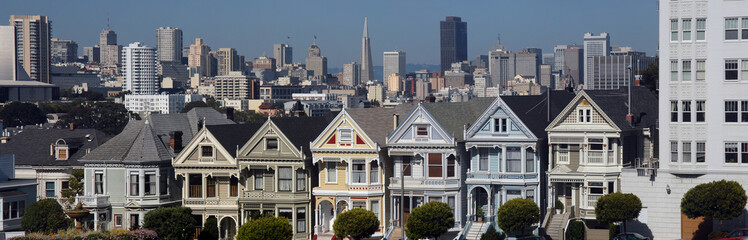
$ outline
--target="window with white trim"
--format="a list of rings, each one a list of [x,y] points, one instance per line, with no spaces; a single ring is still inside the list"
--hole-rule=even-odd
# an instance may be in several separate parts
[[[495,118],[494,121],[494,127],[493,132],[496,133],[506,133],[508,128],[508,119],[506,118]]]
[[[297,208],[296,217],[296,232],[298,233],[302,233],[306,232],[306,208],[302,207],[298,207],[300,208]]]
[[[140,191],[139,190],[139,174],[136,172],[131,172],[130,175],[130,196],[138,196]]]
[[[724,108],[725,116],[725,122],[738,122],[738,102],[740,101],[725,101],[725,110]]]
[[[380,218],[380,212],[381,212],[379,200],[372,200],[370,203],[370,211],[372,211],[379,220]]]
[[[726,81],[737,81],[738,79],[738,60],[725,60],[725,76],[724,76]]]
[[[671,60],[670,63],[670,80],[673,81],[678,81],[678,61],[676,60]]]
[[[701,100],[697,100],[696,103],[696,122],[705,122],[705,101]]]
[[[103,194],[104,192],[104,175],[103,171],[98,171],[98,170],[94,172],[94,193],[97,194]]]
[[[531,148],[526,148],[525,155],[525,168],[526,172],[530,173],[535,172],[535,166],[534,162],[535,156],[535,151]]]
[[[415,125],[416,131],[416,137],[419,138],[428,137],[428,126],[426,125],[417,125],[416,127]]]
[[[479,151],[478,156],[479,154],[478,169],[480,171],[488,171],[489,157],[489,153],[488,149],[484,148],[480,148]]]
[[[591,123],[592,121],[592,112],[590,107],[578,107],[578,111],[579,123]]]
[[[739,155],[740,157],[739,147],[740,143],[734,142],[726,142],[725,145],[725,163],[736,163],[740,162]]]
[[[264,188],[264,170],[260,169],[256,169],[255,171],[254,169],[254,189],[257,190],[263,190]]]
[[[296,190],[299,191],[305,191],[306,189],[306,173],[303,169],[300,169],[296,170]]]
[[[740,69],[741,74],[740,79],[743,80],[748,80],[748,60],[744,60],[746,59],[739,61],[741,62]]]
[[[691,31],[692,30],[691,21],[693,20],[689,19],[682,19],[682,40],[685,41],[691,41]]]
[[[266,150],[278,150],[278,139],[276,138],[266,138]]]
[[[725,21],[725,40],[738,40],[739,22],[739,18],[726,18]]]
[[[682,122],[691,122],[691,101],[681,101],[682,105]]]
[[[685,162],[689,163],[692,161],[691,148],[691,142],[684,142],[686,141],[682,142],[682,161]]]
[[[697,41],[701,41],[705,40],[706,23],[706,19],[696,19],[696,39]]]
[[[366,170],[365,166],[366,166],[365,160],[361,159],[354,159],[352,165],[352,169],[351,173],[352,183],[366,183]]]
[[[556,157],[557,157],[556,161],[561,164],[569,164],[569,157],[570,159],[569,152],[569,145],[567,144],[558,144],[557,147],[557,153]]]
[[[678,162],[678,142],[676,141],[671,141],[670,143],[671,161],[672,162]]]
[[[671,41],[678,41],[678,19],[671,19],[670,21]]]
[[[369,165],[370,167],[370,173],[369,182],[372,183],[379,183],[379,170],[378,161],[371,161]]]
[[[522,149],[519,147],[507,147],[506,158],[506,171],[509,172],[521,172],[521,160],[522,162],[521,155]]]
[[[292,191],[293,187],[292,188],[293,182],[293,171],[292,167],[278,167],[278,191]]]
[[[327,162],[326,167],[326,183],[336,183],[337,181],[337,171],[336,173],[337,166],[337,162]]]
[[[689,60],[683,60],[682,63],[682,81],[691,81],[691,67],[692,62]]]
[[[671,109],[671,122],[678,122],[678,101],[670,101]]]
[[[706,69],[705,64],[705,60],[696,60],[696,78],[694,78],[698,81],[702,81],[705,80],[705,71]]]
[[[339,143],[344,144],[351,144],[353,140],[353,136],[352,129],[340,129],[338,130],[339,134]]]
[[[705,147],[705,142],[696,142],[696,162],[699,163],[704,163],[705,161],[705,151],[706,145]]]

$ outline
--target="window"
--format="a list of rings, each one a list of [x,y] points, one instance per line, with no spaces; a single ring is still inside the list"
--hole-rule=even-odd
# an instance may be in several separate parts
[[[10,211],[11,205],[10,207],[10,202],[4,202],[3,205],[3,219],[5,220],[10,219]]]
[[[569,162],[569,145],[567,144],[561,144],[557,145],[557,162],[561,164],[568,164]]]
[[[692,30],[691,21],[693,20],[689,19],[683,19],[682,22],[682,40],[685,41],[690,41],[691,39],[691,28]]]
[[[738,122],[738,101],[725,101],[725,122]]]
[[[339,133],[340,143],[345,143],[349,144],[352,143],[353,139],[353,136],[352,129],[338,129]]]
[[[163,170],[160,171],[159,182],[160,195],[164,195],[168,194],[168,180],[169,176],[168,174],[168,170],[163,169]]]
[[[748,101],[741,101],[741,122],[748,122]]]
[[[521,198],[522,198],[522,191],[520,190],[507,190],[507,201],[514,199]]]
[[[525,162],[526,172],[530,173],[535,171],[534,159],[535,155],[534,150],[530,148],[528,148],[526,149],[525,158]]]
[[[738,143],[725,143],[725,163],[738,163]]]
[[[428,165],[429,177],[442,177],[442,154],[435,154],[431,153],[429,154],[428,155]]]
[[[373,161],[369,163],[370,167],[370,183],[378,183],[379,181],[379,172],[378,161]]]
[[[257,190],[263,190],[264,188],[264,171],[260,169],[256,169],[254,173],[254,189]]]
[[[742,27],[741,34],[743,40],[748,39],[748,18],[742,18]]]
[[[509,147],[507,148],[506,159],[507,157],[506,162],[507,162],[506,167],[507,167],[506,171],[509,172],[521,172],[521,148],[519,147]]]
[[[678,20],[676,19],[671,19],[670,27],[671,33],[671,41],[678,41]]]
[[[589,182],[588,184],[589,192],[590,194],[595,195],[599,195],[604,194],[603,186],[603,182]]]
[[[682,121],[685,122],[691,122],[691,102],[689,101],[682,101]]]
[[[412,176],[412,165],[411,161],[413,161],[409,158],[404,158],[403,161],[403,167],[402,172],[403,170],[403,176]]]
[[[234,197],[238,196],[238,180],[236,177],[232,176],[231,178],[230,176],[230,184],[229,182],[230,188],[230,196],[233,197]]]
[[[213,157],[213,147],[211,146],[201,146],[201,157],[203,157],[208,158]]]
[[[202,178],[201,174],[189,174],[188,179],[189,177],[189,197],[193,197],[198,198],[202,197]]]
[[[581,123],[585,122],[584,119],[585,121],[584,115],[584,111],[581,109],[578,110],[579,122]]]
[[[55,196],[55,182],[46,182],[45,190],[47,199],[48,198],[54,198]]]
[[[422,125],[420,126],[416,126],[416,136],[419,137],[424,137],[428,136],[428,126]]]
[[[449,196],[448,195],[447,200],[448,205],[452,210],[453,215],[455,212],[455,197],[453,196]]]
[[[139,186],[139,174],[134,172],[130,174],[130,196],[138,196],[140,195]]]
[[[130,229],[138,229],[139,227],[139,214],[131,214],[130,217]]]
[[[696,80],[701,81],[705,80],[705,60],[697,60],[696,63]]]
[[[748,163],[748,143],[744,143],[746,142],[742,143],[741,144],[741,163]]]
[[[738,28],[739,21],[738,23],[738,18],[726,18],[725,21],[725,40],[737,40],[738,38]]]
[[[16,201],[4,202],[3,205],[3,218],[4,220],[22,218],[25,210],[25,200],[20,200],[22,201]]]
[[[678,102],[676,101],[670,101],[671,105],[671,122],[678,122]]]
[[[738,80],[738,60],[725,60],[725,80]]]
[[[705,101],[696,101],[696,122],[705,122]]]
[[[278,148],[278,140],[275,138],[266,138],[266,150],[277,150]]]
[[[706,21],[706,19],[696,19],[696,40],[699,41],[705,40]]]
[[[748,80],[748,60],[741,60],[741,68],[740,66],[741,74],[741,80]]]
[[[61,189],[69,189],[69,181],[62,181],[61,184]]]
[[[507,128],[508,120],[505,118],[497,118],[495,119],[494,120],[494,132],[499,133],[505,133],[507,132]]]
[[[103,174],[104,176],[103,171],[95,171],[94,176],[94,190],[95,194],[102,194],[104,193],[103,188],[104,184],[103,181],[104,181]]]
[[[279,167],[278,170],[278,190],[281,191],[290,191],[292,190],[293,178],[293,171],[292,167]]]
[[[608,184],[608,192],[607,192],[608,194],[616,192],[615,191],[615,183],[611,181],[609,181]]]
[[[456,173],[455,174],[456,162],[455,157],[451,156],[450,156],[448,157],[447,158],[447,177],[455,177]]]
[[[672,141],[670,142],[671,158],[671,162],[678,162],[678,142],[676,141]]]
[[[306,189],[306,175],[304,170],[302,169],[300,169],[296,171],[296,190],[299,191],[305,191]]]
[[[352,208],[350,209],[354,209],[358,208],[362,209],[366,209],[366,202],[364,201],[352,201]]]
[[[697,142],[696,145],[696,162],[699,163],[704,163],[705,161],[705,143],[703,142]]]
[[[147,195],[155,195],[156,193],[156,176],[155,172],[146,172],[145,175],[144,194]]]
[[[66,147],[58,147],[57,150],[57,159],[55,160],[67,160],[68,158],[68,148]]]
[[[366,167],[365,160],[358,159],[354,159],[352,165],[352,170],[351,175],[353,184],[354,183],[366,183]]]
[[[306,209],[302,207],[303,208],[297,208],[296,217],[297,220],[296,225],[297,223],[296,227],[297,233],[302,233],[306,232]]]
[[[682,153],[683,151],[682,161],[690,163],[692,158],[691,153],[691,143],[689,142],[682,142]]]
[[[329,183],[336,183],[337,181],[337,172],[336,174],[337,163],[335,162],[328,162],[326,166],[326,182]]]
[[[671,60],[670,65],[671,69],[670,70],[670,80],[673,81],[678,81],[678,61],[676,60]]]
[[[528,189],[527,191],[526,189],[525,196],[526,194],[526,199],[531,200],[535,201],[534,200],[534,198],[535,194],[533,189]]]
[[[114,217],[114,223],[115,227],[120,228],[122,227],[122,220],[123,222],[122,215],[120,214],[115,214]]]
[[[378,200],[372,200],[370,203],[370,211],[372,211],[375,215],[378,218],[376,219],[381,219],[380,217],[381,207]]]
[[[488,149],[482,148],[480,149],[479,150],[479,167],[479,171],[488,171],[489,157],[489,153]]]
[[[581,108],[578,110],[579,118],[579,122],[582,123],[590,123],[591,121],[591,109],[587,107],[583,107],[585,108]]]
[[[293,213],[292,209],[288,208],[282,208],[278,210],[278,217],[282,217],[286,218],[289,222],[290,225],[293,226]]]
[[[216,197],[217,193],[216,194],[217,190],[216,188],[217,182],[216,178],[211,176],[212,177],[207,177],[206,182],[206,197]]]
[[[691,63],[693,63],[689,60],[685,60],[683,61],[682,62],[682,81],[691,81]]]

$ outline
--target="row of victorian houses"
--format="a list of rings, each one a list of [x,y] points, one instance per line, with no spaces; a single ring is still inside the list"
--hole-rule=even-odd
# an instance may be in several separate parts
[[[88,223],[94,229],[136,228],[142,226],[145,212],[159,207],[181,205],[191,208],[200,225],[210,217],[217,218],[221,239],[232,239],[241,224],[263,215],[286,217],[292,226],[295,239],[308,239],[315,235],[320,239],[331,236],[333,222],[338,214],[352,208],[362,208],[372,211],[379,218],[380,227],[373,237],[385,237],[399,230],[400,223],[415,207],[431,201],[445,202],[452,208],[456,222],[447,235],[463,238],[471,231],[484,231],[472,226],[477,220],[495,224],[495,213],[504,202],[517,198],[531,199],[540,206],[542,216],[538,226],[549,226],[572,217],[594,219],[594,203],[603,194],[620,191],[622,168],[635,165],[636,160],[656,157],[657,98],[645,88],[633,87],[631,101],[625,91],[582,90],[577,93],[554,91],[538,96],[502,96],[498,98],[479,98],[460,103],[429,103],[405,104],[392,108],[348,109],[325,117],[270,118],[250,124],[236,124],[211,109],[197,108],[187,113],[149,116],[141,120],[131,120],[122,132],[94,148],[76,159],[73,168],[83,168],[85,173],[85,192],[76,199],[94,213]],[[63,137],[51,143],[37,143],[49,147],[50,159],[60,156],[61,147],[92,145],[98,139],[70,141]],[[40,194],[48,182],[59,182],[63,177],[40,178],[55,167],[31,167],[36,172]],[[551,210],[559,200],[566,208],[559,214]],[[555,229],[545,229],[552,237]]]

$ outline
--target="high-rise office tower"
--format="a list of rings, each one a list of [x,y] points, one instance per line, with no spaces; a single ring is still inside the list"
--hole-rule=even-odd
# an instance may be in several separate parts
[[[343,69],[343,78],[341,82],[340,83],[341,85],[350,86],[354,86],[358,85],[361,81],[360,74],[361,72],[360,65],[355,62],[353,62],[349,64],[344,64]]]
[[[117,45],[117,37],[116,33],[107,26],[100,34],[100,41],[99,45],[100,51],[100,65],[108,67],[120,65],[121,57],[122,46]]]
[[[475,60],[473,64],[475,67],[476,68],[484,68],[488,69],[489,68],[488,59],[488,55],[478,55]]]
[[[238,55],[236,49],[232,48],[219,48],[219,50],[215,52],[215,57],[217,61],[217,75],[229,75],[230,72],[235,71],[241,71],[243,68],[243,56]]]
[[[586,33],[584,36],[584,71],[585,75],[582,84],[586,84],[592,73],[590,70],[592,68],[590,59],[595,56],[608,56],[610,52],[610,38],[608,34],[604,32],[599,35],[593,35],[590,33]]]
[[[158,57],[159,61],[164,62],[173,62],[177,63],[181,62],[182,54],[182,30],[178,28],[166,27],[167,28],[161,27],[157,29],[157,43]]]
[[[556,89],[563,88],[569,86],[576,86],[580,84],[583,79],[584,73],[585,70],[583,66],[584,60],[584,50],[582,46],[574,45],[576,46],[570,46],[563,51],[563,60],[564,64],[562,70],[562,77],[568,80],[562,84],[558,81],[557,80]]]
[[[274,55],[273,56],[276,60],[276,64],[275,68],[277,69],[281,69],[286,66],[294,64],[293,63],[293,51],[291,46],[287,44],[282,44],[278,43],[273,45],[273,51]]]
[[[55,38],[51,38],[51,63],[68,63],[77,62],[78,60],[77,51],[78,53],[78,47],[77,43],[71,40],[63,40]]]
[[[15,38],[15,26],[0,26],[0,80],[16,80],[16,71]]]
[[[531,76],[538,77],[539,67],[537,53],[527,51],[527,49],[516,53],[509,52],[499,43],[493,50],[489,52],[489,69],[492,81],[502,90],[506,87],[508,82],[513,79],[516,75]]]
[[[47,16],[33,15],[10,15],[10,25],[15,27],[15,52],[17,64],[16,75],[16,80],[30,80],[49,83],[50,51],[51,24]]]
[[[441,70],[442,72],[450,70],[452,63],[459,62],[467,60],[467,22],[462,22],[460,17],[448,16],[445,20],[440,22],[441,64]]]
[[[564,50],[568,48],[568,46],[566,45],[556,45],[555,47],[554,45],[554,50],[553,54],[554,60],[552,64],[554,65],[552,69],[554,71],[563,71],[564,61]]]
[[[156,48],[148,47],[139,42],[134,42],[123,48],[122,73],[124,76],[123,87],[123,91],[128,91],[132,94],[140,95],[147,94],[157,94],[159,90],[160,84],[157,77],[157,67]]]
[[[196,38],[195,43],[190,45],[190,52],[188,56],[188,67],[196,67],[199,69],[201,76],[212,76],[210,66],[211,66],[209,57],[210,47],[204,43],[202,38]]]
[[[383,57],[383,76],[386,78],[392,74],[397,74],[398,76],[405,77],[406,71],[406,54],[404,51],[396,50],[397,51],[384,52]],[[385,85],[385,89],[387,86],[388,81],[384,81]]]
[[[100,50],[99,45],[94,45],[96,46],[88,47],[84,47],[84,55],[87,59],[89,63],[94,62],[99,63],[100,61]]]
[[[365,20],[362,41],[361,57],[360,72],[360,81],[355,84],[362,83],[366,83],[370,81],[374,80],[373,65],[372,59],[371,52],[370,40],[368,34],[368,20],[366,17]]]
[[[313,75],[315,79],[322,79],[326,76],[327,72],[327,58],[321,55],[321,49],[315,43],[309,47],[308,51],[308,55],[306,59],[306,69],[313,71]]]

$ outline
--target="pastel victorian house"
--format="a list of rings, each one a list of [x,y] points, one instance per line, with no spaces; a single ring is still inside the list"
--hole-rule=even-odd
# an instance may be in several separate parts
[[[455,237],[467,221],[466,216],[467,211],[465,184],[465,171],[470,159],[465,150],[463,135],[464,131],[495,99],[479,98],[468,102],[454,103],[431,103],[419,104],[406,116],[393,133],[388,136],[386,142],[392,163],[387,165],[394,165],[393,174],[388,185],[392,205],[390,209],[393,222],[399,223],[400,219],[407,221],[408,214],[415,208],[427,202],[436,201],[447,203],[453,210],[455,218],[455,224],[449,231],[448,235]],[[402,194],[404,201],[399,201]]]
[[[239,205],[241,224],[262,215],[269,215],[287,218],[292,226],[294,234],[293,239],[309,239],[313,231],[312,226],[312,207],[311,190],[316,184],[316,178],[310,176],[317,171],[312,168],[311,162],[312,154],[309,148],[310,144],[324,129],[332,119],[324,117],[294,117],[292,118],[274,118],[267,120],[245,144],[240,149],[237,156],[241,177],[245,182],[244,188],[239,197]]]
[[[384,163],[387,157],[384,147],[386,135],[393,130],[392,115],[403,111],[409,111],[408,106],[412,109],[413,104],[406,104],[397,108],[346,109],[341,112],[335,118],[311,145],[313,157],[312,161],[318,170],[319,186],[312,189],[315,203],[314,220],[315,232],[319,235],[331,235],[333,231],[333,224],[338,214],[352,208],[363,208],[371,211],[379,218],[380,227],[372,237],[383,237],[389,224],[388,219],[389,199],[386,198],[387,175]]]
[[[657,107],[657,99],[648,89],[641,87],[632,87],[632,98],[630,105],[626,89],[616,90],[582,90],[547,127],[549,159],[548,174],[548,202],[554,206],[557,200],[564,204],[565,210],[561,218],[578,217],[585,219],[595,219],[594,207],[596,202],[602,195],[620,191],[620,175],[622,167],[634,163],[635,159],[642,159],[651,157],[655,147],[653,139],[656,135]]]
[[[531,96],[502,96],[495,99],[465,132],[465,145],[470,157],[465,181],[467,185],[467,213],[469,224],[468,235],[480,236],[486,229],[483,223],[496,224],[496,211],[503,203],[516,198],[524,198],[534,201],[545,213],[546,202],[543,195],[546,184],[543,178],[547,165],[547,154],[544,150],[546,141],[545,126],[574,97],[573,93],[560,91],[550,94]]]
[[[192,209],[192,213],[199,220],[195,231],[197,235],[206,221],[211,217],[215,218],[218,224],[220,239],[234,239],[239,226],[240,221],[238,200],[245,183],[242,179],[236,158],[239,147],[244,145],[257,130],[263,122],[250,124],[244,124],[208,125],[201,129],[191,140],[174,160],[173,165],[178,183],[182,186],[181,193],[182,205]]]

